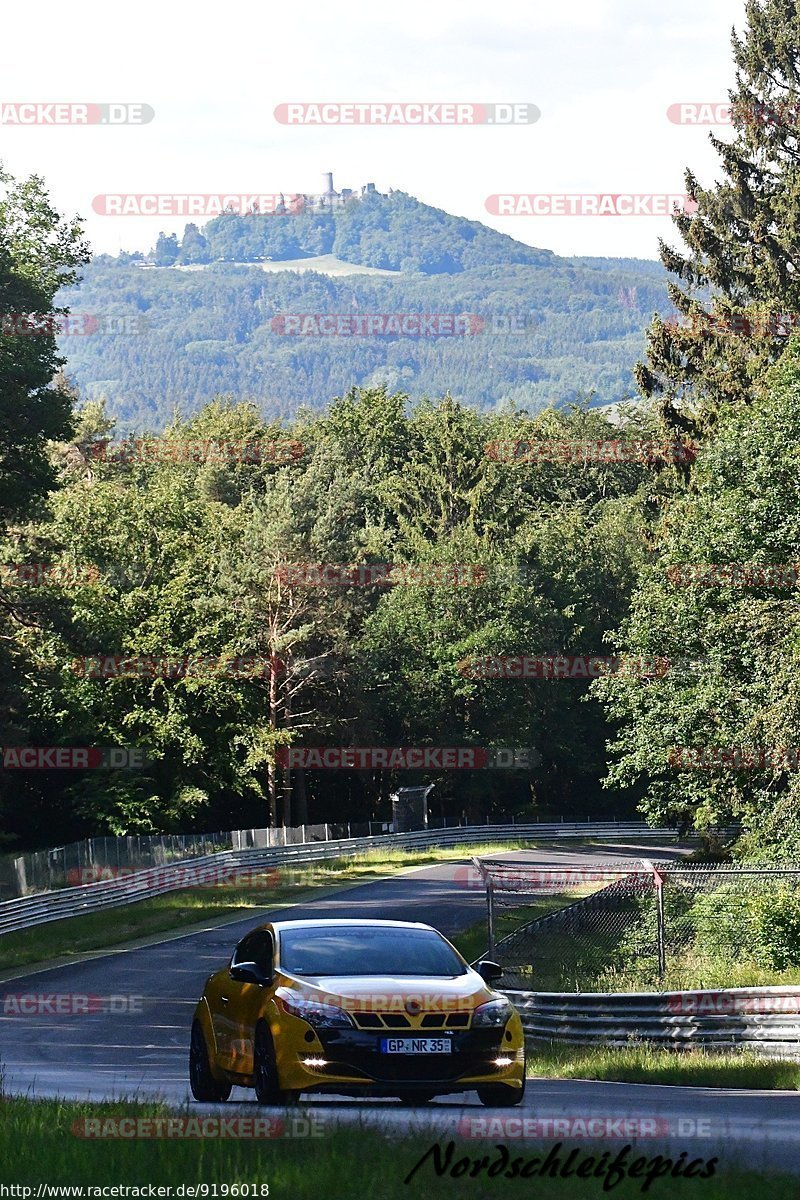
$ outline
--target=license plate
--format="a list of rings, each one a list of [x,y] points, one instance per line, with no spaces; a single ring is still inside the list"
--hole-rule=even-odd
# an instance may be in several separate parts
[[[452,1043],[448,1039],[428,1037],[416,1038],[382,1038],[380,1044],[381,1052],[389,1054],[448,1054],[452,1052]]]

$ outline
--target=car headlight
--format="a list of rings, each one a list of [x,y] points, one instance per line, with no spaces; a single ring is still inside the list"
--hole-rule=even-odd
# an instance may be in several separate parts
[[[513,1008],[510,1002],[504,998],[499,998],[480,1005],[473,1013],[472,1027],[501,1027],[505,1025],[513,1013]]]
[[[343,1010],[335,1006],[318,1001],[307,999],[287,989],[279,988],[276,993],[284,1010],[291,1015],[299,1017],[318,1029],[353,1027],[353,1022],[348,1014]]]

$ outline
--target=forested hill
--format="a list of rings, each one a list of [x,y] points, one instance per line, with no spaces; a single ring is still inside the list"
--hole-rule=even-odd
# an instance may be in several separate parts
[[[422,203],[405,193],[396,192],[387,197],[374,193],[350,201],[342,207],[321,213],[301,212],[281,216],[223,215],[211,221],[197,238],[192,231],[181,240],[178,261],[187,263],[217,261],[255,262],[265,258],[283,260],[330,253],[349,262],[365,266],[430,274],[455,273],[472,268],[517,264],[547,266],[556,259],[552,252],[527,246],[476,221],[470,221]],[[170,250],[163,240],[160,245],[161,261],[166,266]]]
[[[177,406],[188,414],[219,393],[256,401],[266,417],[289,416],[302,404],[318,410],[354,385],[399,387],[413,398],[447,392],[484,411],[508,399],[533,411],[594,395],[597,404],[617,401],[633,392],[632,366],[644,350],[644,331],[654,311],[669,312],[663,268],[652,261],[561,258],[481,225],[429,207],[400,192],[387,197],[371,195],[324,214],[220,216],[201,229],[190,223],[181,239],[160,236],[154,255],[99,256],[87,267],[82,284],[63,296],[73,311],[88,317],[89,336],[71,335],[61,339],[69,371],[85,397],[106,397],[122,428],[161,427]],[[342,315],[468,314],[460,332],[448,333],[446,318],[437,334],[387,330],[375,335],[354,327],[334,335],[319,333],[313,320],[292,334],[281,320],[283,314]]]

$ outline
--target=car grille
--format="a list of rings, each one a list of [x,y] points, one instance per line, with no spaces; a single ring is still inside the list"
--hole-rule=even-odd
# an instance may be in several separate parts
[[[493,1063],[502,1046],[502,1032],[492,1029],[451,1031],[446,1035],[452,1044],[452,1052],[445,1054],[416,1055],[390,1054],[380,1052],[381,1035],[375,1030],[367,1031],[333,1029],[320,1031],[319,1035],[327,1065],[320,1070],[320,1075],[342,1075],[370,1079],[380,1084],[403,1083],[444,1083],[465,1076],[492,1074],[496,1069]]]
[[[364,1030],[387,1029],[467,1029],[470,1023],[470,1013],[434,1013],[420,1014],[414,1017],[401,1013],[352,1012],[351,1016],[357,1028]]]

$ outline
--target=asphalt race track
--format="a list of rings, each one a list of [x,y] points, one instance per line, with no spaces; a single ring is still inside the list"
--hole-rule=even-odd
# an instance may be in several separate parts
[[[89,1011],[18,1013],[5,1001],[0,1019],[0,1057],[7,1093],[97,1100],[158,1097],[181,1107],[190,1101],[187,1070],[188,1038],[192,1012],[207,976],[224,964],[239,937],[272,915],[285,920],[312,916],[384,918],[426,921],[449,935],[480,920],[485,906],[484,894],[453,881],[457,863],[449,862],[377,882],[359,885],[293,908],[252,913],[245,920],[177,937],[143,948],[105,953],[99,957],[9,980],[0,985],[3,996],[81,997],[77,1006]],[[475,1154],[491,1152],[493,1144],[523,1137],[550,1143],[564,1138],[564,1122],[599,1120],[617,1145],[630,1141],[649,1156],[667,1147],[674,1155],[685,1149],[691,1157],[720,1156],[720,1166],[736,1163],[753,1168],[788,1169],[800,1173],[800,1093],[750,1092],[562,1080],[529,1080],[524,1105],[503,1111],[483,1108],[474,1094],[442,1099],[416,1109],[391,1100],[370,1102],[326,1096],[304,1102],[300,1111],[327,1124],[367,1121],[392,1131],[425,1130],[442,1138],[460,1131],[476,1137]],[[678,851],[661,847],[607,846],[601,850],[585,848],[527,850],[502,855],[510,859],[560,868],[598,865],[626,857],[671,857]],[[253,1113],[252,1091],[235,1088],[224,1112]],[[645,1121],[643,1137],[632,1136],[620,1120]],[[588,1134],[572,1133],[591,1152]],[[214,1111],[214,1107],[191,1104],[193,1112]]]

